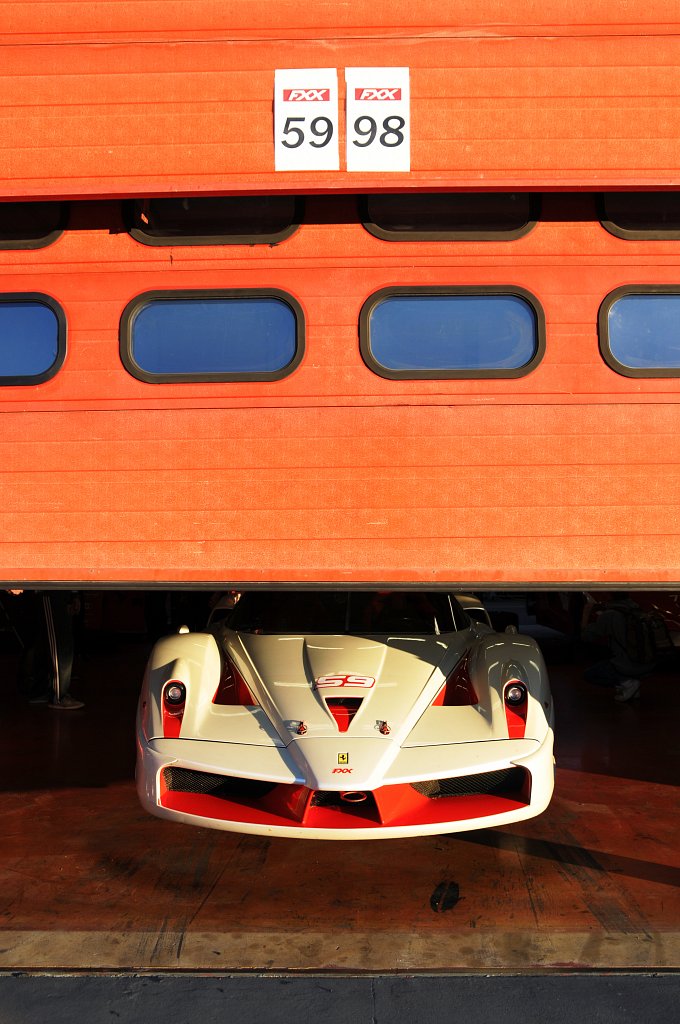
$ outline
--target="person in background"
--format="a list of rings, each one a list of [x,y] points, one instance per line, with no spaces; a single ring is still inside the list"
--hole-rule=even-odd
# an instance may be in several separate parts
[[[608,647],[608,656],[599,660],[585,670],[583,676],[586,681],[598,686],[612,688],[614,692],[614,700],[619,703],[629,702],[639,696],[642,676],[649,674],[653,670],[654,662],[651,656],[632,650],[627,617],[641,614],[641,610],[626,592],[610,594],[608,601],[603,605],[598,604],[590,594],[586,594],[581,620],[581,639],[586,642],[595,642]]]

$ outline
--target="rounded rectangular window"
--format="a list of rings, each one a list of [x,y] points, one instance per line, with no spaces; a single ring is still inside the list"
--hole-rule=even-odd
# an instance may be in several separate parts
[[[277,290],[244,289],[212,291],[204,290],[175,292],[161,291],[144,293],[127,305],[121,320],[120,347],[122,360],[127,370],[138,379],[152,383],[198,381],[273,381],[289,376],[300,362],[304,349],[304,320],[301,308],[292,296]]]
[[[600,309],[599,318],[599,337],[601,354],[608,365],[618,373],[630,377],[680,377],[680,286],[667,285],[663,286],[629,286],[618,289],[606,297]]]
[[[363,359],[373,372],[390,379],[514,378],[524,376],[538,365],[545,350],[545,321],[541,306],[531,294],[520,288],[500,286],[489,286],[482,288],[470,287],[388,288],[374,294],[365,303],[360,316],[360,343]]]
[[[127,228],[132,237],[143,244],[160,246],[177,245],[275,244],[289,237],[300,224],[303,210],[303,199],[292,196],[245,196],[215,197],[210,196],[155,198],[124,202],[123,211]]]
[[[658,192],[638,192],[604,193],[600,196],[600,217],[603,227],[613,235],[628,240],[667,240],[680,239],[680,192],[660,191]]]
[[[46,247],[58,238],[64,229],[67,217],[67,203],[50,201],[40,202],[27,201],[25,202],[0,202],[0,249],[36,249]]]
[[[463,241],[512,240],[527,234],[536,223],[539,207],[539,196],[525,193],[402,193],[369,195],[360,199],[360,218],[367,231],[379,238],[392,241],[447,241],[454,240]]]
[[[25,385],[37,385],[56,375],[64,360],[66,351],[66,323],[63,310],[51,297],[38,293],[0,293],[0,384],[4,386]]]

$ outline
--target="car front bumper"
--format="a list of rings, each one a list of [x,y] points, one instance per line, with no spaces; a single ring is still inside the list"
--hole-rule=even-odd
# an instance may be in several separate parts
[[[250,834],[336,840],[397,838],[471,830],[506,824],[536,816],[549,805],[554,783],[553,734],[549,728],[542,742],[505,740],[420,747],[406,753],[409,775],[391,772],[380,786],[365,790],[349,779],[332,788],[316,789],[307,786],[287,749],[224,744],[192,740],[138,740],[137,789],[143,808],[160,817],[195,825]]]

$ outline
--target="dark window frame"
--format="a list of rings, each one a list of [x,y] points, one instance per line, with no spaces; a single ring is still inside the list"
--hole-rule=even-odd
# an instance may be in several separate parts
[[[305,353],[305,318],[302,306],[290,293],[276,288],[243,288],[239,289],[205,289],[151,290],[139,294],[126,305],[121,315],[119,329],[119,351],[121,360],[128,373],[145,383],[160,384],[240,382],[264,382],[279,381],[291,375],[301,362]],[[295,353],[293,359],[278,371],[240,372],[155,373],[143,369],[134,359],[132,343],[132,330],[135,318],[139,311],[155,301],[172,301],[210,299],[248,299],[273,298],[282,301],[291,308],[295,319]]]
[[[40,304],[46,306],[54,313],[57,320],[57,353],[54,361],[49,368],[39,374],[25,375],[3,375],[0,371],[0,387],[27,386],[35,386],[43,383],[55,377],[63,365],[66,356],[67,346],[67,324],[65,312],[60,304],[51,296],[38,292],[2,292],[0,296],[0,305],[13,303],[31,305]]]
[[[636,368],[620,362],[613,353],[610,346],[609,331],[609,312],[614,303],[620,299],[629,295],[680,295],[680,285],[628,285],[622,286],[607,294],[601,304],[598,313],[598,339],[600,353],[604,361],[613,371],[622,376],[630,378],[654,378],[659,379],[680,377],[680,367],[664,367]]]
[[[607,210],[607,196],[615,193],[603,193],[597,193],[597,207],[599,220],[603,228],[612,235],[627,241],[645,240],[660,241],[670,241],[680,239],[680,227],[676,229],[665,229],[657,227],[641,228],[628,228],[621,226],[615,221],[611,220]],[[658,190],[662,192],[671,192],[680,198],[680,193],[675,190]],[[628,192],[624,195],[636,195],[636,192]],[[645,194],[655,190],[642,190]]]
[[[45,248],[53,244],[64,232],[68,224],[70,212],[69,202],[60,201],[60,212],[56,227],[46,235],[35,238],[23,239],[4,239],[0,231],[0,251],[21,250],[37,250]],[[33,200],[22,200],[21,203],[34,202]],[[20,201],[9,201],[15,203]]]
[[[452,380],[517,379],[528,375],[538,366],[544,357],[546,346],[545,313],[538,299],[527,290],[519,286],[507,285],[457,286],[389,286],[372,293],[363,304],[359,319],[359,339],[361,355],[368,368],[379,376],[391,380]],[[389,297],[448,296],[499,296],[516,297],[525,301],[533,311],[536,328],[535,332],[536,350],[532,359],[518,368],[484,368],[452,370],[392,370],[380,363],[372,354],[370,343],[370,316],[375,307]]]
[[[157,247],[182,246],[266,245],[271,246],[276,245],[290,237],[297,231],[303,221],[305,208],[304,196],[290,196],[286,193],[286,198],[293,198],[293,221],[280,231],[266,235],[262,234],[186,235],[153,235],[140,228],[134,217],[135,205],[140,200],[132,199],[123,201],[122,208],[123,221],[127,232],[137,242],[144,245]],[[199,196],[185,197],[187,198],[238,199],[239,196]],[[180,197],[165,197],[152,197],[153,198],[179,198]]]
[[[460,242],[513,241],[527,235],[536,225],[540,218],[541,206],[541,197],[539,193],[529,193],[529,219],[517,228],[506,230],[481,230],[477,231],[463,230],[431,231],[427,230],[417,231],[403,231],[387,229],[371,220],[369,213],[369,202],[373,195],[367,194],[359,197],[358,206],[359,218],[365,230],[379,239],[392,242],[403,241],[425,241],[440,242],[453,241]],[[444,195],[448,193],[431,193],[416,193],[420,195]],[[472,193],[476,195],[483,195],[486,193]],[[465,193],[454,193],[459,196]]]

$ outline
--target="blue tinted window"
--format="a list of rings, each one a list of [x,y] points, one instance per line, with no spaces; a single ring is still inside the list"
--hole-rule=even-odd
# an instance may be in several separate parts
[[[621,368],[630,370],[634,376],[636,371],[660,371],[669,370],[680,371],[680,293],[639,293],[625,294],[611,302],[608,309],[606,324],[606,332],[609,354]]]
[[[142,296],[128,307],[123,318],[123,359],[128,369],[143,380],[277,379],[289,373],[300,360],[302,352],[301,316],[295,300],[275,294],[185,293],[176,297],[155,294]]]
[[[452,290],[439,293],[425,290],[402,293],[395,289],[376,300],[369,300],[362,319],[362,349],[365,359],[376,372],[393,377],[417,377],[518,376],[530,370],[540,358],[543,342],[542,317],[537,306],[527,296],[511,293],[464,293]]]
[[[45,297],[13,295],[0,297],[0,381],[6,384],[35,384],[47,379],[56,373],[63,360],[65,349],[65,331],[63,315],[57,305]]]

